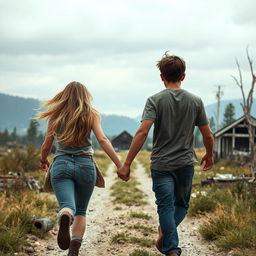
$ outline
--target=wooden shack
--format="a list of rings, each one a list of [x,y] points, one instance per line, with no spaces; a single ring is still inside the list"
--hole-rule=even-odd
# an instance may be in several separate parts
[[[133,137],[133,136],[126,131],[124,131],[117,136],[111,140],[111,142],[116,151],[122,151],[129,150]]]
[[[217,161],[223,159],[234,161],[239,161],[246,162],[250,160],[250,156],[251,150],[249,142],[249,137],[248,130],[246,124],[245,117],[244,115],[230,124],[220,129],[214,133],[215,139],[215,149],[214,147],[215,159]],[[256,136],[256,119],[253,117],[251,117],[251,123],[253,126],[253,132]]]

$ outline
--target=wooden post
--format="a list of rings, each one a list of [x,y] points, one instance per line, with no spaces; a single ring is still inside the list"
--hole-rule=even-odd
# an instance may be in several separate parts
[[[235,147],[235,127],[233,127],[232,130],[232,154],[233,154]]]

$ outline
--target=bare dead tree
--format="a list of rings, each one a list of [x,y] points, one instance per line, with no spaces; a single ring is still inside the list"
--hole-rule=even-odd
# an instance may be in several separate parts
[[[250,57],[248,48],[247,46],[246,51],[247,57],[249,64],[251,76],[252,77],[251,86],[247,96],[245,95],[243,79],[241,69],[238,61],[236,57],[236,64],[238,69],[239,79],[234,76],[232,76],[237,85],[240,89],[242,94],[243,101],[241,104],[244,114],[248,130],[249,137],[249,141],[251,152],[252,173],[254,177],[256,174],[256,159],[255,155],[256,149],[256,145],[254,137],[255,137],[255,133],[254,128],[252,123],[253,121],[251,115],[251,110],[253,102],[253,94],[256,80],[256,76],[254,72],[252,59]]]

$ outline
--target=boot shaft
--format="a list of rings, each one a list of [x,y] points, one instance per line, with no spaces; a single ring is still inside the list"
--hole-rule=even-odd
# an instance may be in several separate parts
[[[81,246],[81,242],[83,241],[76,239],[72,240],[71,239],[68,255],[66,256],[78,256],[79,254],[79,250]]]

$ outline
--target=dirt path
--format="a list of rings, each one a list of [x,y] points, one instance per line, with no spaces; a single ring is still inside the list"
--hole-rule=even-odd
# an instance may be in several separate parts
[[[87,228],[85,236],[81,248],[81,256],[86,255],[94,256],[99,255],[99,251],[102,243],[104,243],[106,239],[106,235],[105,226],[110,226],[114,225],[113,220],[113,216],[109,210],[112,204],[110,198],[110,188],[113,183],[116,176],[114,172],[114,165],[112,164],[108,167],[107,174],[105,179],[106,185],[105,189],[95,187],[90,203],[88,207],[87,218]],[[44,256],[46,255],[51,256],[62,256],[67,255],[67,251],[63,251],[59,249],[56,242],[57,226],[51,233],[49,238],[45,241],[41,241],[37,249],[37,252],[40,251],[37,255]],[[47,250],[47,246],[49,247]]]
[[[156,239],[158,233],[148,234],[144,232],[143,234],[128,228],[139,223],[142,225],[149,226],[156,230],[158,225],[158,217],[156,211],[154,195],[152,191],[152,181],[147,175],[143,166],[137,162],[137,167],[135,171],[135,175],[140,183],[139,188],[145,195],[145,200],[149,203],[141,206],[114,205],[111,200],[111,192],[110,188],[115,181],[116,175],[114,165],[110,165],[107,171],[106,184],[106,189],[95,188],[88,210],[87,219],[87,231],[81,247],[81,256],[89,255],[92,256],[102,255],[109,256],[115,255],[120,256],[127,256],[136,249],[142,248],[136,244],[128,244],[121,240],[117,244],[112,242],[112,237],[117,234],[121,233],[133,236]],[[180,244],[183,251],[182,256],[216,256],[214,255],[224,256],[225,254],[218,252],[214,245],[204,242],[200,237],[198,232],[199,220],[195,218],[186,218],[179,228]],[[47,241],[39,241],[35,256],[57,256],[62,256],[67,255],[67,251],[64,252],[58,248],[56,241],[57,227],[51,234]],[[144,212],[153,217],[150,221],[134,219],[129,216],[131,211]],[[159,255],[157,250],[152,246],[148,246],[147,251],[155,255]]]

